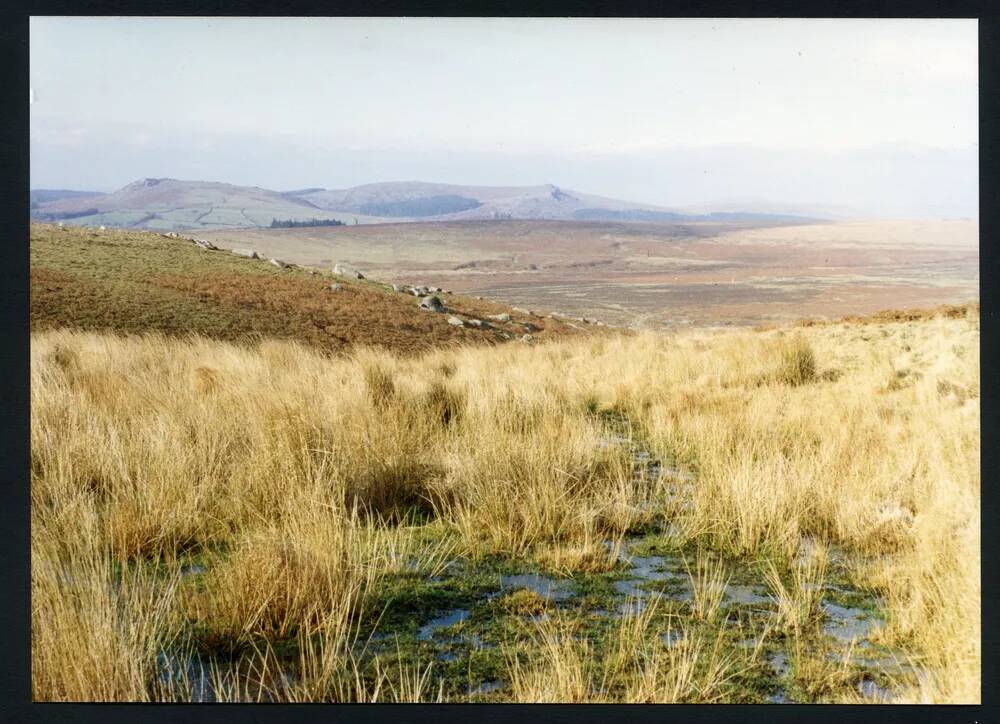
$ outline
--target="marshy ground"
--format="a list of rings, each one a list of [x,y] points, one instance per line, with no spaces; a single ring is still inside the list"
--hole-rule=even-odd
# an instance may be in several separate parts
[[[59,330],[36,331],[32,339],[32,657],[35,700],[818,702],[978,702],[980,685],[978,309],[972,308],[900,321],[880,319],[760,331],[617,334],[399,356],[383,350],[357,349],[337,357],[284,340],[239,345],[217,340]]]

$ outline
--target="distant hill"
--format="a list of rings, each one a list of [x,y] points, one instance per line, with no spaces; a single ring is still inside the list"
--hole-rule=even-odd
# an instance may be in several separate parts
[[[804,215],[779,214],[732,208],[692,212],[598,196],[552,185],[507,187],[469,186],[416,182],[375,183],[341,190],[310,188],[283,192],[221,183],[148,178],[130,184],[110,194],[41,191],[31,213],[40,221],[60,221],[77,225],[101,225],[155,230],[251,228],[268,227],[274,219],[303,222],[337,219],[349,224],[410,221],[509,220],[561,220],[666,223],[705,221],[805,222],[815,220]]]
[[[38,189],[30,191],[30,205],[33,210],[41,205],[65,199],[77,199],[104,196],[103,192],[79,191],[61,189],[57,190],[49,189]]]
[[[312,191],[298,197],[332,213],[357,213],[400,220],[443,220],[528,219],[616,221],[665,221],[692,220],[687,216],[663,207],[641,204],[584,193],[551,185],[512,187],[466,186],[417,182],[395,182],[364,185],[343,190]]]
[[[814,204],[773,201],[758,198],[719,200],[710,205],[693,206],[680,209],[681,213],[689,214],[719,216],[724,215],[742,215],[765,216],[775,219],[785,218],[796,219],[809,218],[819,220],[835,221],[865,218],[866,214],[858,209],[844,206],[827,204]]]
[[[41,204],[32,210],[33,216],[40,221],[63,221],[77,225],[101,225],[153,230],[251,228],[269,226],[274,219],[290,220],[333,219],[333,215],[297,197],[289,197],[271,190],[220,183],[147,178],[130,184],[110,194],[61,197]]]

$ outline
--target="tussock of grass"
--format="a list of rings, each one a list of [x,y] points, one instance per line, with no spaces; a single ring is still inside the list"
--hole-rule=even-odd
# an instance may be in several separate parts
[[[796,335],[786,340],[779,346],[780,361],[776,375],[777,380],[785,384],[796,386],[813,381],[817,375],[817,365],[814,352],[808,342],[800,335]]]
[[[549,608],[549,604],[546,599],[534,591],[527,589],[519,589],[503,596],[500,600],[501,607],[509,613],[519,616],[531,616],[541,614]]]
[[[144,701],[154,697],[148,685],[153,676],[157,652],[177,634],[170,623],[178,582],[176,574],[165,580],[156,580],[147,570],[128,565],[114,575],[113,556],[101,539],[98,521],[80,501],[67,501],[69,510],[34,516],[32,550],[32,691],[34,700],[57,701]]]
[[[434,379],[428,385],[421,404],[427,411],[428,416],[433,420],[439,420],[442,425],[446,426],[458,421],[463,412],[466,402],[466,395],[463,389],[450,385],[445,379]]]
[[[795,634],[792,639],[791,671],[793,684],[799,695],[808,699],[825,703],[858,703],[858,697],[853,686],[854,680],[850,665],[853,647],[849,648],[840,658],[832,658],[808,645],[799,634]]]
[[[697,556],[695,573],[687,569],[693,593],[692,611],[698,620],[712,622],[716,619],[730,578],[726,573],[724,564],[707,556],[702,552]]]
[[[374,564],[382,553],[371,546],[380,539],[360,524],[356,514],[332,511],[317,501],[301,500],[298,508],[270,527],[255,531],[218,562],[207,576],[205,591],[196,592],[189,605],[191,617],[219,636],[236,640],[252,640],[256,638],[283,638],[303,627],[315,626],[336,616],[344,627],[359,616],[365,594],[374,587],[384,569]]]
[[[820,607],[827,563],[825,550],[820,548],[809,553],[804,561],[796,561],[792,566],[790,580],[787,586],[773,561],[768,561],[764,570],[764,578],[771,591],[771,595],[778,607],[778,619],[788,631],[796,633],[804,629],[811,622],[815,621],[820,614]]]
[[[711,640],[703,634],[697,634],[690,638],[683,638],[675,645],[665,649],[654,649],[637,677],[633,678],[625,698],[630,703],[716,703],[724,699],[735,676],[752,665],[752,660],[745,656],[741,659],[735,653],[725,651],[721,633]]]
[[[508,651],[508,673],[514,698],[518,701],[532,703],[573,703],[601,701],[602,697],[594,679],[594,674],[597,667],[588,641],[575,638],[570,631],[562,630],[559,623],[547,620],[538,624],[540,652],[537,658],[527,663],[522,662],[516,651]]]
[[[683,636],[671,644],[662,643],[660,636],[673,633],[669,627],[664,631],[657,626],[658,601],[654,599],[644,608],[638,608],[632,598],[625,605],[626,614],[608,633],[610,640],[607,657],[599,660],[592,655],[591,643],[559,618],[541,620],[536,626],[536,636],[540,645],[540,655],[526,665],[513,651],[508,653],[508,674],[516,701],[540,702],[621,701],[632,703],[709,703],[723,699],[731,693],[734,679],[754,664],[755,652],[736,654],[725,647],[721,631],[712,637],[702,631]]]
[[[532,558],[542,567],[560,574],[567,574],[575,572],[602,572],[612,570],[618,563],[623,541],[620,537],[607,542],[586,537],[580,542],[565,544],[548,544],[539,547]]]
[[[372,405],[377,408],[385,408],[392,402],[396,394],[396,388],[392,371],[385,366],[378,358],[361,361],[362,373],[367,393]]]

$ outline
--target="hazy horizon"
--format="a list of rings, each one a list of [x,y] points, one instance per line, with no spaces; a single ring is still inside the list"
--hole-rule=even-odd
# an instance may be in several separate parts
[[[978,96],[976,20],[764,20],[177,18],[32,18],[31,23],[31,187],[111,191],[141,177],[160,177],[223,182],[282,190],[308,187],[343,188],[370,183],[411,180],[468,185],[557,185],[585,192],[674,208],[709,206],[744,199],[841,207],[872,216],[978,217]]]

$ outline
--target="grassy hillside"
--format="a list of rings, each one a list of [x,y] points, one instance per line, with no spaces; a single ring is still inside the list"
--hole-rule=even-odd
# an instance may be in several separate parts
[[[46,329],[32,337],[32,663],[35,700],[526,701],[716,702],[978,702],[980,679],[978,314],[959,314],[752,332],[651,334],[555,340],[547,344],[437,350],[417,357],[363,350],[334,359],[309,346],[271,340],[258,345]],[[256,292],[220,299],[221,289],[275,290],[285,283],[327,283],[144,236],[107,238],[36,229],[32,264],[75,281],[50,294],[81,320],[114,320],[118,328],[160,319],[148,295],[195,319],[200,304],[259,320]],[[200,285],[205,263],[220,282]],[[129,298],[142,310],[139,318],[124,308]],[[353,292],[386,295],[352,283]]]
[[[502,305],[451,295],[441,295],[446,306],[462,319],[485,319],[487,315],[509,312],[513,321],[478,328],[450,326],[447,314],[420,311],[417,299],[375,282],[335,278],[328,269],[314,274],[302,268],[280,269],[266,261],[248,260],[224,251],[204,251],[188,240],[164,237],[155,233],[114,230],[103,231],[35,224],[31,230],[31,328],[37,330],[66,327],[133,333],[157,331],[172,335],[194,333],[228,341],[247,341],[254,338],[293,339],[334,353],[362,343],[407,353],[460,343],[492,344],[521,338],[529,328],[534,339],[584,332],[583,327],[511,310]],[[331,283],[340,283],[343,289],[331,291]]]

